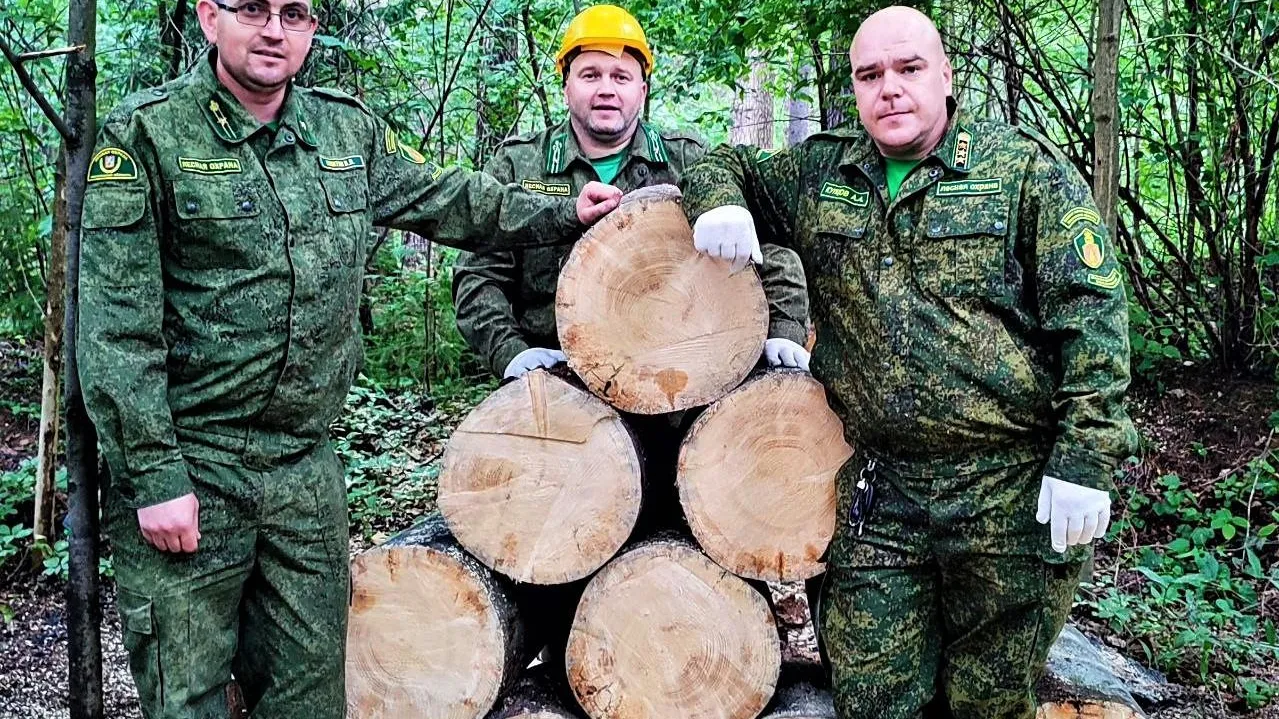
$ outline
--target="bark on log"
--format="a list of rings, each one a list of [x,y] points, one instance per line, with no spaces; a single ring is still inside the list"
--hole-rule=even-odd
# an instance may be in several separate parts
[[[620,207],[591,228],[575,246],[559,275],[556,314],[559,339],[571,367],[594,393],[623,411],[640,414],[664,413],[709,404],[739,384],[758,360],[767,334],[768,308],[758,274],[748,271],[729,276],[729,264],[695,252],[691,230],[680,205],[677,188],[658,185],[627,194]]]
[[[576,706],[567,687],[563,683],[563,677],[550,670],[545,664],[528,670],[502,698],[486,719],[580,719],[584,716]]]
[[[352,561],[352,600],[348,631],[347,672],[348,716],[358,719],[376,719],[420,716],[435,719],[480,719],[491,709],[503,689],[512,683],[531,658],[511,586],[463,551],[449,534],[442,518],[438,514],[357,557]]]
[[[767,601],[743,580],[728,573],[682,538],[659,537],[640,543],[607,565],[588,585],[572,625],[566,659],[569,682],[580,704],[593,719],[755,719],[773,696],[780,667],[780,642]]]
[[[445,453],[439,483],[438,506],[459,543],[488,566],[516,580],[536,584],[560,584],[587,577],[613,557],[632,533],[642,502],[642,466],[632,435],[617,412],[594,396],[544,371],[536,370],[500,388],[471,412],[452,435]]]
[[[824,387],[807,373],[794,370],[773,370],[756,375],[710,407],[692,425],[680,449],[678,481],[683,512],[696,539],[710,557],[727,569],[744,577],[775,582],[800,581],[819,574],[825,566],[819,561],[835,530],[835,475],[853,452],[844,439],[842,424],[826,403]]]
[[[824,686],[828,684],[821,665],[784,665],[775,698],[769,709],[760,719],[837,719],[831,694]]]

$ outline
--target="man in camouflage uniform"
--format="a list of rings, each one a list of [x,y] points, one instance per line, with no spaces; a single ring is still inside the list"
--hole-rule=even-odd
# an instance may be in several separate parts
[[[610,5],[595,5],[581,12],[568,26],[557,59],[570,117],[558,126],[505,141],[484,169],[496,177],[545,194],[567,196],[595,179],[608,182],[628,192],[648,185],[677,183],[683,171],[704,155],[704,143],[690,133],[661,130],[639,119],[647,98],[646,78],[652,73],[653,58],[641,26],[625,9]],[[555,296],[559,273],[571,250],[569,245],[517,251],[493,251],[463,256],[456,267],[453,288],[459,330],[498,377],[517,377],[536,367],[549,367],[567,359],[559,347],[555,318]],[[764,354],[771,364],[806,364],[807,298],[802,268],[794,252],[768,244],[763,280],[770,307],[770,331]],[[682,413],[658,416],[626,416],[643,445],[648,477],[670,479],[653,483],[646,501],[645,520],[664,524],[679,511],[672,478],[681,434],[678,425]]]
[[[348,530],[343,471],[327,439],[327,427],[341,408],[361,353],[357,314],[362,272],[373,224],[413,230],[446,244],[470,248],[572,240],[621,198],[616,189],[594,184],[579,199],[549,198],[500,184],[486,175],[437,167],[427,161],[357,100],[338,92],[292,85],[316,28],[307,0],[243,0],[231,5],[199,0],[196,10],[213,50],[190,74],[129,98],[106,118],[87,180],[81,262],[79,352],[81,381],[113,478],[105,502],[124,638],[146,717],[226,717],[226,686],[234,674],[255,717],[344,717],[344,652],[348,594]]]
[[[1121,403],[1129,378],[1126,302],[1119,266],[1085,181],[1053,146],[1027,130],[966,115],[951,100],[951,71],[935,27],[915,9],[893,7],[870,16],[860,28],[850,54],[861,127],[818,134],[794,149],[766,158],[747,148],[716,148],[684,181],[685,201],[699,249],[728,260],[752,252],[755,228],[797,249],[807,269],[818,341],[811,362],[858,453],[839,474],[839,521],[820,613],[840,718],[909,719],[931,712],[967,719],[1030,719],[1035,713],[1033,686],[1067,616],[1082,564],[1108,524],[1112,474],[1136,441]]]

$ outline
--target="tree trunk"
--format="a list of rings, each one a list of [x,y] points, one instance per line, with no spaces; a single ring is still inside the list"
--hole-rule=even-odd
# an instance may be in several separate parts
[[[793,147],[799,144],[814,132],[819,123],[814,123],[810,118],[812,111],[811,101],[793,96],[786,101],[787,124],[786,131],[786,147]],[[797,93],[810,91],[813,75],[813,69],[811,65],[806,65],[800,69],[800,81],[793,92]]]
[[[590,229],[576,245],[560,273],[556,305],[557,334],[571,366],[591,391],[624,412],[658,414],[709,404],[739,384],[758,360],[767,334],[768,318],[767,302],[757,273],[748,271],[730,275],[728,263],[707,258],[694,250],[691,230],[678,201],[678,190],[670,186],[655,186],[627,194],[620,207]]]
[[[471,412],[452,435],[444,456],[439,482],[438,506],[459,542],[488,566],[522,583],[557,584],[585,578],[605,564],[623,545],[635,525],[642,499],[642,465],[632,435],[617,412],[593,395],[545,371],[537,369],[500,388]]]
[[[769,710],[759,719],[837,719],[832,697],[829,691],[822,687],[829,683],[820,665],[784,665],[775,698]]]
[[[836,517],[835,476],[853,452],[844,439],[842,424],[826,404],[824,387],[807,373],[791,370],[774,370],[755,376],[714,404],[694,422],[682,444],[679,460],[678,482],[683,511],[700,546],[720,565],[743,577],[775,582],[802,581],[824,571],[820,558],[834,533]]]
[[[1117,85],[1120,28],[1125,0],[1099,0],[1098,8],[1097,43],[1092,100],[1094,120],[1094,183],[1093,192],[1104,226],[1114,229],[1116,225],[1118,190],[1118,108]]]
[[[532,657],[511,585],[467,554],[449,534],[442,517],[435,513],[416,526],[357,556],[352,563],[352,595],[348,633],[347,668],[348,716],[359,719],[417,716],[445,719],[480,719],[491,709],[503,689],[510,685]]]
[[[583,708],[594,719],[752,719],[758,716],[774,693],[780,667],[780,648],[775,624],[766,599],[743,580],[725,572],[686,540],[667,536],[644,541],[606,566],[587,586],[570,633],[566,660],[569,682]]]
[[[65,358],[66,444],[69,492],[68,523],[70,530],[67,594],[69,708],[70,719],[97,719],[102,716],[101,611],[99,592],[99,478],[96,434],[84,407],[75,356],[75,340],[78,323],[78,289],[81,219],[87,177],[96,133],[96,0],[71,0],[68,7],[68,44],[85,46],[82,51],[68,56],[66,68],[66,97],[63,120],[72,133],[64,142],[67,181],[64,192],[66,207],[66,257]]]
[[[55,477],[58,464],[58,439],[61,409],[60,405],[61,381],[63,369],[66,275],[66,248],[69,225],[67,194],[67,159],[65,150],[59,154],[55,176],[55,196],[54,219],[46,284],[46,302],[44,316],[44,361],[41,400],[41,412],[38,433],[38,456],[34,503],[33,533],[36,539],[53,540],[55,530],[54,517]]]
[[[774,99],[765,86],[771,78],[771,73],[760,53],[752,53],[749,76],[745,80],[738,97],[734,101],[732,110],[733,124],[729,133],[730,144],[744,144],[762,148],[773,148]]]
[[[562,685],[563,677],[550,670],[546,664],[529,670],[502,698],[486,719],[579,719],[583,716],[576,707],[566,686]]]

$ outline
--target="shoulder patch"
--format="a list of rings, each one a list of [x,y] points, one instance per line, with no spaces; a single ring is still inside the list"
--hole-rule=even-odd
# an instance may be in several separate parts
[[[136,162],[127,151],[116,147],[105,147],[97,152],[92,158],[87,178],[87,183],[134,180],[138,178]]]
[[[398,137],[388,124],[384,129],[384,152],[388,155],[393,155],[397,153],[399,146]]]
[[[669,131],[658,127],[659,134],[666,140],[680,140],[693,143],[700,147],[706,147],[707,143],[705,139],[693,130],[678,129]]]
[[[372,112],[363,101],[351,95],[340,90],[330,88],[318,87],[312,87],[310,92],[318,97],[339,102],[357,107],[367,114],[372,115]]]
[[[766,161],[777,155],[781,151],[776,149],[765,149],[761,148],[758,151],[755,158],[757,163],[761,163]]]
[[[498,143],[497,147],[501,147],[518,144],[526,144],[535,142],[544,131],[533,131],[507,137]]]
[[[169,99],[169,93],[165,86],[133,93],[122,100],[108,115],[103,122],[104,126],[110,124],[122,125],[127,124],[134,113],[148,106],[165,102]]]

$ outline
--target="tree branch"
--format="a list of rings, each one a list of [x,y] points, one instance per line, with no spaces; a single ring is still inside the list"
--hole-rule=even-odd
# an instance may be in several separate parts
[[[23,66],[24,60],[14,53],[12,49],[2,36],[0,39],[0,50],[12,66],[20,82],[44,113],[54,127],[65,141],[75,140],[73,133],[34,82]]]
[[[67,47],[24,53],[18,56],[18,60],[23,63],[34,60],[42,59],[76,53],[85,49],[85,45],[81,44]]]

